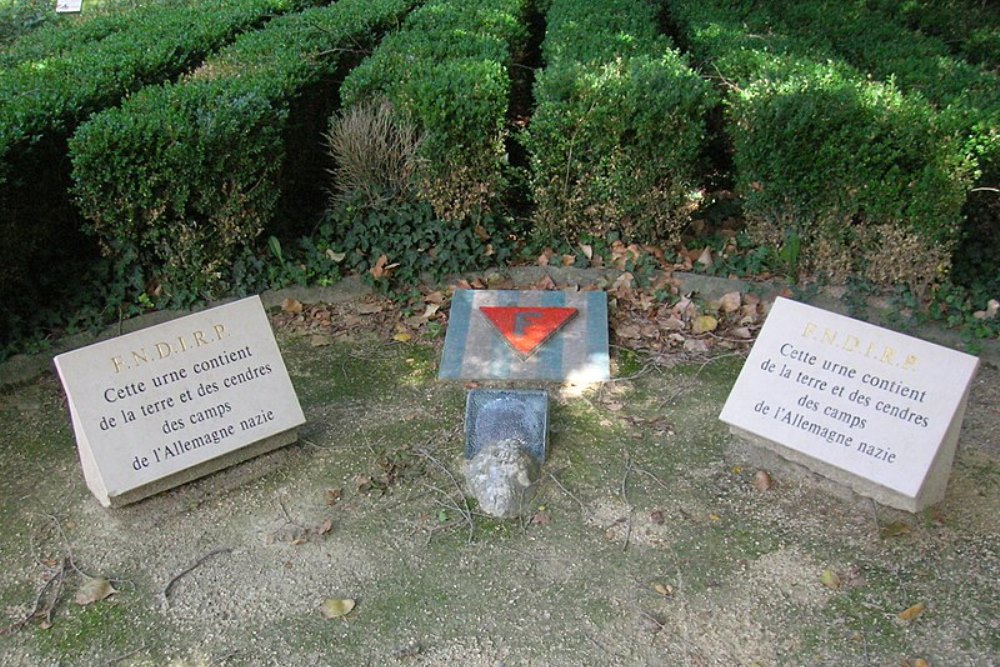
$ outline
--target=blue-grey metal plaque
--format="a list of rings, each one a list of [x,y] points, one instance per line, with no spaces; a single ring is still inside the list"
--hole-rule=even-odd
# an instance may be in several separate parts
[[[544,462],[547,451],[548,417],[548,393],[542,390],[506,390],[474,389],[467,394],[465,428],[466,434],[465,459],[472,459],[482,449],[503,441],[516,440],[534,458],[540,463]]]

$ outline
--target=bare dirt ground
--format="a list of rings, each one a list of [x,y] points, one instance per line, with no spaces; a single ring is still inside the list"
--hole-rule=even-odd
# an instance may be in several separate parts
[[[323,340],[278,326],[278,339],[308,420],[299,443],[123,509],[102,510],[83,484],[61,387],[49,371],[0,390],[0,477],[3,501],[0,513],[0,654],[3,665],[412,665],[435,666],[721,665],[989,666],[1000,657],[1000,370],[984,363],[975,382],[945,502],[917,515],[890,510],[734,439],[716,418],[742,364],[739,351],[647,365],[643,356],[629,357],[630,376],[581,392],[551,385],[551,450],[534,504],[521,520],[500,522],[477,514],[464,494],[461,470],[465,386],[436,381],[440,337],[400,341],[365,332]],[[356,605],[343,617],[327,618],[320,611],[328,600],[348,600]]]

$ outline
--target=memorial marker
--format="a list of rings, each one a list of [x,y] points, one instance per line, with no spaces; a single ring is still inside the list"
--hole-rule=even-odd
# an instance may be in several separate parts
[[[83,0],[58,0],[56,4],[56,13],[78,13],[82,12],[82,6]]]
[[[972,380],[979,362],[975,357],[787,299],[777,299],[719,416],[732,431],[884,504],[914,513],[943,499]]]
[[[105,507],[123,505],[187,482],[295,441],[304,417],[259,297],[251,297],[56,356],[55,363],[66,393],[86,483]]]
[[[527,359],[545,342],[550,338],[578,312],[576,308],[542,307],[495,307],[481,306],[480,310],[490,323],[494,325],[503,338],[523,359]]]
[[[602,292],[458,290],[453,297],[439,375],[440,379],[486,379],[566,381],[582,384],[606,380],[610,377],[607,318],[607,296]]]
[[[535,496],[541,468],[546,456],[548,445],[548,394],[543,390],[503,390],[475,389],[468,393],[466,411],[465,475],[467,483],[482,512],[498,518],[511,518],[521,515]]]

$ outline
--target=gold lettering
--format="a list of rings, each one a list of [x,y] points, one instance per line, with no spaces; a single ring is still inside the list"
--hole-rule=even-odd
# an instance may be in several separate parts
[[[836,330],[824,329],[823,340],[824,343],[832,345],[834,344],[836,340],[838,335]]]
[[[138,351],[132,351],[131,353],[134,361],[138,364],[141,362],[148,363],[149,359],[147,354],[144,348],[142,348]]]
[[[807,323],[801,337],[811,337],[815,331],[816,325],[812,323]]]
[[[124,361],[119,357],[112,357],[111,360],[115,367],[115,373],[118,374],[122,370],[125,365]]]
[[[166,358],[170,355],[171,351],[169,344],[163,342],[159,342],[155,344],[155,348],[161,360]]]
[[[177,340],[178,340],[179,346],[179,352],[183,352],[187,350],[186,342],[183,336],[179,336]]]
[[[918,357],[912,354],[908,354],[905,358],[904,362],[902,363],[901,368],[909,370],[915,368],[918,362]]]
[[[894,355],[895,353],[893,349],[887,346],[884,350],[880,362],[888,364],[893,364]]]
[[[217,340],[221,340],[224,336],[225,332],[225,327],[221,324],[215,324],[213,327]]]
[[[850,352],[857,350],[860,345],[861,341],[856,337],[852,335],[848,335],[845,339],[843,346],[843,350]]]
[[[203,345],[207,345],[209,343],[204,338],[204,334],[201,330],[197,330],[193,332],[193,337],[196,344],[199,347]]]

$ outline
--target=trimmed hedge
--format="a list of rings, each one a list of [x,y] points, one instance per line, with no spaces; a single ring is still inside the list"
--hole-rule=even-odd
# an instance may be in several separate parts
[[[290,10],[295,6],[294,0],[247,0],[235,4],[227,0],[206,0],[194,6],[146,12],[127,29],[119,30],[78,50],[69,50],[41,64],[26,62],[15,68],[0,71],[0,183],[10,175],[7,171],[9,153],[40,141],[45,135],[68,134],[74,126],[95,111],[114,105],[125,96],[150,83],[157,83],[174,77],[241,32],[260,24],[274,13]]]
[[[666,37],[657,33],[657,18],[653,6],[640,0],[552,0],[546,17],[547,31],[541,49],[546,66],[536,77],[534,92],[537,106],[525,139],[531,155],[533,195],[536,207],[536,224],[544,233],[572,239],[581,233],[605,234],[614,230],[637,242],[674,241],[698,202],[698,163],[706,141],[706,120],[709,110],[718,103],[710,85],[692,70]]]
[[[280,197],[288,137],[314,126],[306,141],[320,149],[320,133],[334,101],[333,77],[350,53],[373,44],[376,34],[401,18],[415,0],[341,0],[331,7],[315,8],[273,20],[261,30],[242,37],[175,84],[145,88],[117,108],[98,114],[81,126],[70,142],[75,194],[83,212],[108,253],[130,259],[129,271],[142,271],[147,281],[155,279],[166,295],[176,301],[221,293],[233,285],[253,251],[255,240],[272,219]]]
[[[70,181],[65,142],[78,124],[91,114],[115,104],[144,85],[173,78],[240,33],[267,21],[272,15],[294,8],[299,0],[205,0],[188,7],[147,9],[131,15],[129,27],[111,31],[101,39],[60,52],[40,62],[28,61],[0,72],[0,212],[0,329],[20,311],[35,309],[47,290],[46,279],[57,284],[67,279],[58,270],[87,246],[76,230],[80,222],[67,197]],[[38,265],[51,266],[51,270],[37,272]],[[119,177],[130,178],[126,170]]]
[[[864,5],[882,11],[911,28],[925,34],[938,37],[955,53],[974,63],[993,69],[1000,67],[1000,6],[990,0],[865,0]]]
[[[191,5],[191,0],[164,0],[155,5],[123,11],[105,10],[103,6],[97,10],[89,8],[83,14],[56,14],[49,3],[45,3],[44,17],[40,17],[40,25],[21,36],[0,51],[0,67],[7,68],[26,62],[65,56],[68,52],[85,48],[92,42],[97,42],[109,36],[149,19],[151,12],[159,12],[182,3]]]
[[[948,263],[947,255],[957,236],[963,201],[972,181],[972,169],[959,142],[931,106],[921,99],[904,96],[892,83],[877,83],[836,58],[820,40],[801,38],[770,24],[763,31],[751,15],[757,8],[736,0],[675,0],[669,3],[671,14],[694,53],[708,67],[716,67],[724,83],[738,189],[749,217],[767,231],[771,242],[782,247],[791,266],[804,259],[810,269],[843,279],[845,270],[853,270],[881,282],[934,280]],[[925,256],[912,257],[914,247]]]
[[[939,112],[941,125],[952,130],[980,172],[985,175],[989,184],[995,186],[1000,175],[1000,78],[953,56],[944,42],[936,38],[910,32],[881,12],[869,10],[861,2],[845,3],[826,0],[811,1],[784,5],[777,3],[767,9],[754,12],[753,17],[758,24],[780,22],[781,29],[802,37],[814,39],[821,35],[835,53],[857,68],[883,81],[892,81],[902,92],[928,100]]]
[[[494,209],[505,188],[506,152],[506,120],[510,91],[509,67],[528,39],[525,18],[528,0],[433,0],[410,15],[400,31],[388,36],[374,53],[346,78],[340,95],[345,108],[364,100],[387,98],[404,121],[411,124],[424,136],[421,148],[422,163],[416,176],[421,199],[432,204],[439,218],[455,221]]]

